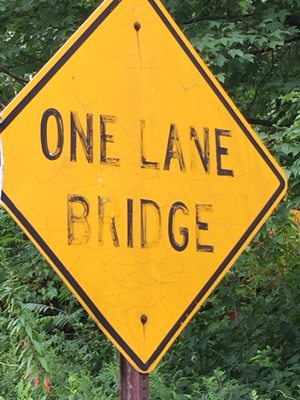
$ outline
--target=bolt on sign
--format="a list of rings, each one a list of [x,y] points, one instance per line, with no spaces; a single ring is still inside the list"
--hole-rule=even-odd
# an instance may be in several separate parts
[[[253,237],[286,192],[286,181],[282,171],[158,0],[108,0],[103,3],[3,112],[1,130],[4,159],[3,205],[35,244],[103,331],[125,357],[141,372],[151,371]]]

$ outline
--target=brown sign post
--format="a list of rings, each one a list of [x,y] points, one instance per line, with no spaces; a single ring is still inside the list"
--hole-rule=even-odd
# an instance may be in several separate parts
[[[149,374],[143,374],[135,370],[127,360],[120,353],[120,400],[149,400]]]

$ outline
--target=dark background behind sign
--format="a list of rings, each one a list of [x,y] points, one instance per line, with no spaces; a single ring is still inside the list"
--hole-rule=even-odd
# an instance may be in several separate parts
[[[300,397],[300,360],[299,298],[300,294],[299,253],[299,231],[289,211],[299,206],[300,106],[299,58],[300,46],[300,22],[299,1],[276,1],[268,2],[232,1],[212,2],[208,1],[171,1],[165,2],[175,19],[235,100],[239,107],[267,143],[268,147],[286,169],[290,179],[287,199],[268,223],[226,278],[169,352],[152,378],[152,395],[154,399],[210,398],[227,399],[230,393],[233,399],[279,399],[288,396],[296,399]],[[115,399],[118,381],[117,358],[111,346],[37,252],[5,213],[1,209],[0,244],[1,250],[0,273],[0,394],[6,399],[27,398],[40,399],[51,392],[52,398]],[[1,103],[5,105],[98,5],[98,1],[53,1],[49,2],[21,0],[0,3],[0,87]]]

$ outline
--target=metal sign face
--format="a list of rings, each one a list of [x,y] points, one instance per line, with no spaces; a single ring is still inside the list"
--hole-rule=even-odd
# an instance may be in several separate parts
[[[101,328],[128,360],[141,372],[151,371],[264,222],[284,194],[286,187],[285,177],[276,163],[159,2],[155,0],[106,0],[5,110],[1,127],[5,165],[2,202]]]

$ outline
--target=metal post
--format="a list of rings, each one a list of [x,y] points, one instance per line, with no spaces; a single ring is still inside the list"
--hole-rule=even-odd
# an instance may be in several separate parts
[[[149,400],[149,374],[143,374],[135,370],[120,353],[120,400]]]

